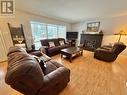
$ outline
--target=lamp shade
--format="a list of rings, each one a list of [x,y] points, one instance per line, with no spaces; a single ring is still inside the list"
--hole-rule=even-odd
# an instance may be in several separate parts
[[[127,35],[127,32],[126,32],[122,30],[119,31],[119,32],[114,35]]]

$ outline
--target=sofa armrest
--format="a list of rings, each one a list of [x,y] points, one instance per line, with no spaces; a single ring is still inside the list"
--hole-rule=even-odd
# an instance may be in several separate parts
[[[64,79],[65,80],[68,82],[70,81],[70,70],[64,67],[61,67],[48,74],[44,76],[44,83],[41,90],[44,90],[58,83],[62,80]]]
[[[65,44],[69,44],[69,42],[65,42]]]
[[[47,54],[47,52],[49,48],[48,46],[42,46],[42,48],[41,46],[39,50],[41,51],[41,53]]]
[[[46,54],[42,53],[42,56],[39,58],[45,62],[47,62],[51,60],[51,57],[47,56]]]
[[[60,67],[50,73],[46,75],[51,81],[55,80],[56,82],[56,79],[60,79],[60,78],[65,77],[70,74],[70,70],[64,67]],[[61,76],[62,77],[60,77],[60,76]]]
[[[105,45],[99,48],[109,50],[113,49],[112,48],[112,46],[108,46],[107,44],[107,46]]]
[[[53,60],[49,61],[57,67],[57,68],[62,67],[67,68],[65,67],[61,64]]]
[[[51,47],[48,46],[42,46],[41,45],[40,50],[43,49],[47,49]]]
[[[105,47],[112,48],[114,46],[108,45],[104,45],[101,47]]]
[[[40,89],[43,84],[43,77],[44,79],[43,75],[44,77],[42,70],[41,72],[41,67],[40,69],[39,65],[29,65],[31,66],[27,67],[20,68],[23,69],[23,68],[25,69],[24,71],[26,72],[21,73],[17,71],[17,72],[15,71],[10,77],[11,72],[7,72],[5,79],[5,82],[11,86],[13,88],[26,95],[35,95],[39,89]]]
[[[71,46],[69,42],[65,42],[65,45]]]

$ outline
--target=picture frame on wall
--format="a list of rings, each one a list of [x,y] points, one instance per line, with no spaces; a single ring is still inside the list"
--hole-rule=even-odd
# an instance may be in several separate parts
[[[93,22],[87,23],[87,32],[98,32],[100,27],[100,22],[99,21],[97,22]]]
[[[27,49],[27,46],[25,37],[23,29],[23,27],[22,23],[20,27],[14,27],[9,23],[7,23],[9,28],[12,40],[14,46],[19,46],[24,48]]]

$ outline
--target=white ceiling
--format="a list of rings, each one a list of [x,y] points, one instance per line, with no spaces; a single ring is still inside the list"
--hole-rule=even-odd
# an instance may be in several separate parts
[[[16,7],[17,9],[33,13],[39,15],[45,16],[57,19],[65,21],[65,22],[74,23],[86,20],[98,18],[112,17],[117,16],[127,15],[127,0],[16,0]]]

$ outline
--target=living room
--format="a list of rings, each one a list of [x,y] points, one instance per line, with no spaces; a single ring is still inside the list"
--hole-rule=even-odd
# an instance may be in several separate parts
[[[77,0],[57,0],[53,1],[49,0],[36,0],[38,1],[30,0],[16,0],[15,2],[12,0],[14,7],[13,14],[4,14],[0,13],[0,42],[1,46],[0,63],[0,95],[23,95],[21,94],[30,95],[70,95],[68,94],[77,95],[127,95],[127,69],[126,71],[127,63],[127,13],[126,0],[120,0],[122,1],[114,0],[110,1],[98,0],[93,1],[83,0],[75,1]],[[27,81],[30,85],[25,87],[21,87],[21,85],[14,86],[12,82],[18,82],[13,79],[16,75],[16,71],[20,66],[13,68],[11,64],[15,63],[19,64],[20,56],[16,55],[13,55],[13,48],[16,47],[18,49],[14,51],[18,53],[21,52],[24,54],[24,50],[29,54],[29,55],[33,55],[43,59],[42,53],[46,57],[46,61],[44,63],[49,70],[45,71],[42,70],[42,72],[47,72],[52,71],[49,75],[48,75],[52,80],[48,84],[44,83],[47,88],[43,89],[43,83],[36,85],[31,85],[33,83],[37,84],[32,77],[22,79],[23,81],[27,79],[30,81]],[[53,67],[51,68],[51,64],[56,64],[54,65],[59,68],[53,71]],[[25,49],[21,51],[18,46],[20,46],[24,44]],[[55,85],[52,89],[51,87],[56,81],[60,83]],[[52,75],[53,72],[58,71],[56,75]],[[120,45],[120,49],[115,51],[115,50]],[[38,89],[34,89],[34,86],[38,86]],[[17,32],[16,36],[13,32]],[[14,69],[6,69],[10,67]],[[62,67],[62,71],[58,70]],[[64,83],[59,82],[63,80]],[[42,78],[41,77],[38,84]],[[32,88],[26,90],[27,88]],[[1,0],[0,2],[2,7]],[[14,74],[11,72],[14,71]],[[17,36],[20,35],[20,37]],[[29,64],[29,62],[26,63]],[[58,73],[63,72],[64,73]]]

